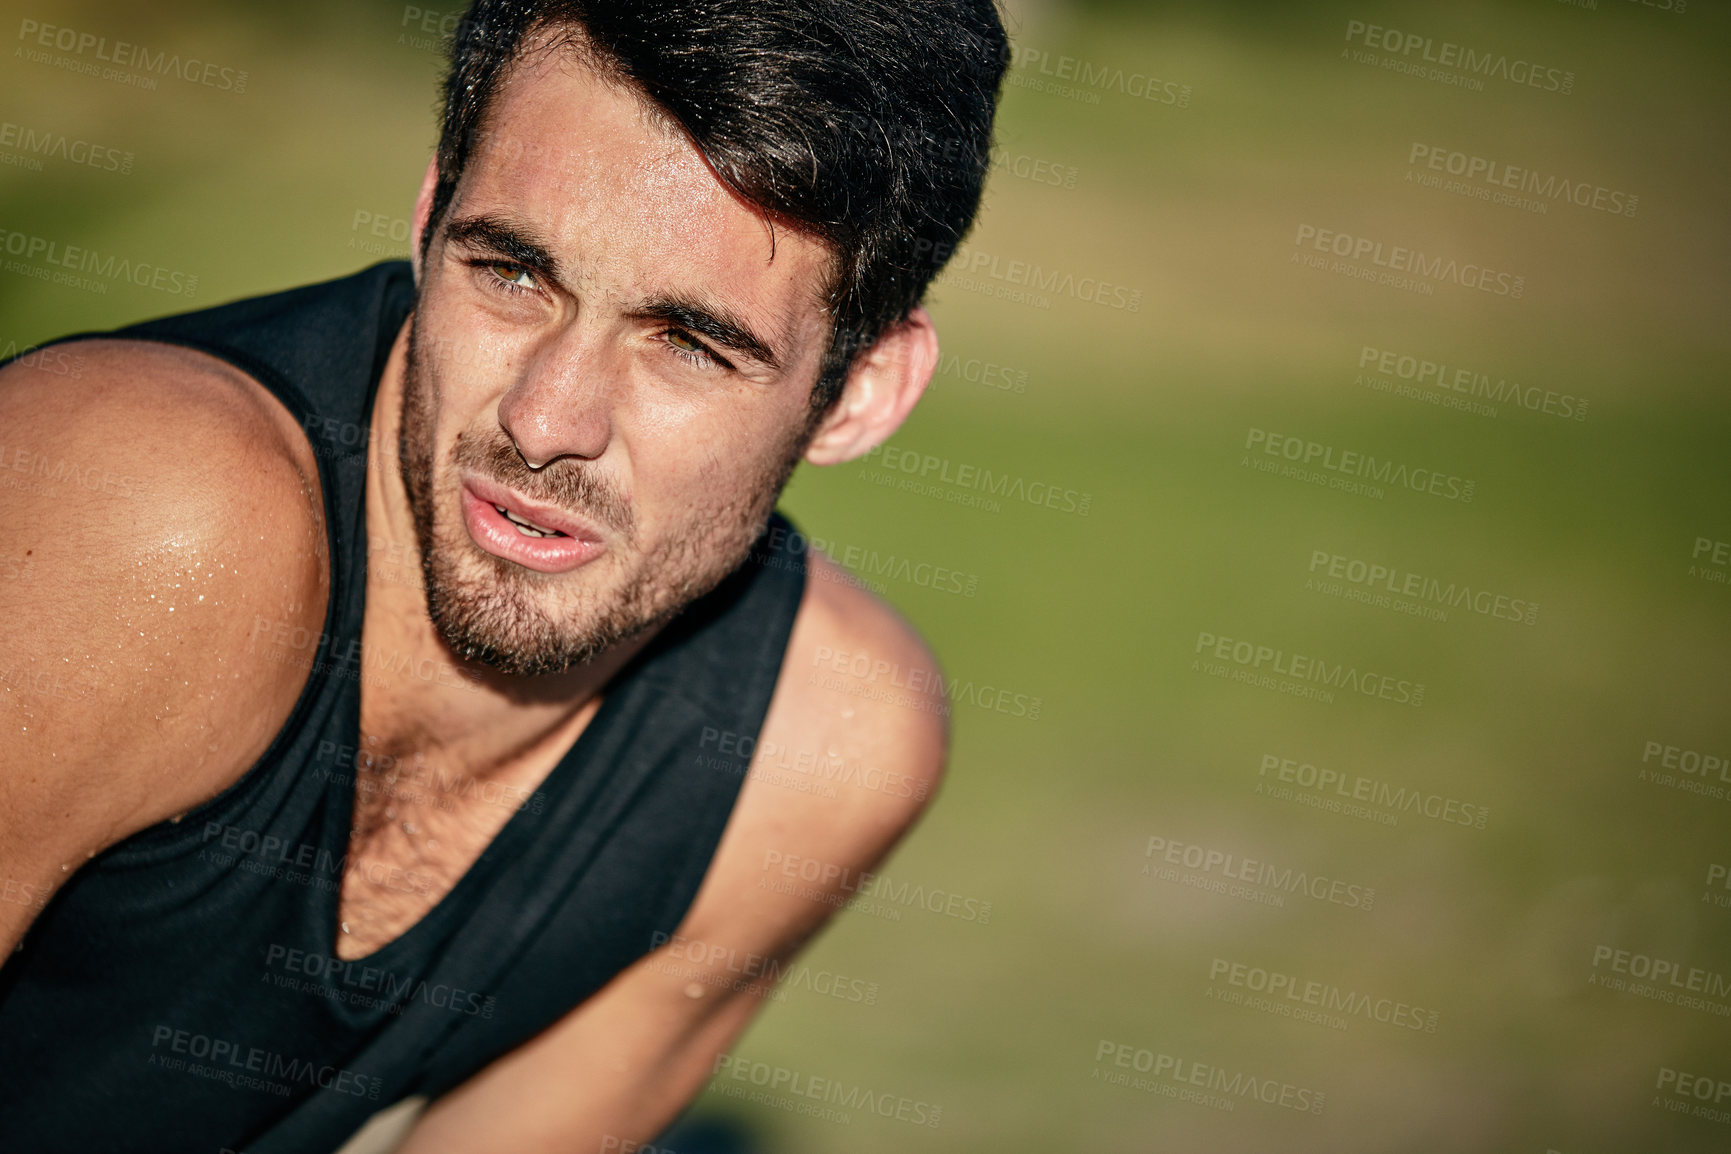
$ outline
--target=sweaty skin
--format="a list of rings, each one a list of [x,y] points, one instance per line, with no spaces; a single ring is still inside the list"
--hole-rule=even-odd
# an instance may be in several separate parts
[[[829,335],[820,297],[830,255],[810,239],[776,226],[724,188],[684,137],[634,95],[565,53],[530,53],[497,97],[482,144],[419,267],[418,363],[410,367],[408,327],[397,338],[378,391],[371,436],[366,499],[370,545],[413,560],[398,569],[369,565],[363,647],[408,656],[380,665],[382,681],[367,681],[350,868],[343,879],[339,954],[367,956],[420,920],[500,831],[510,808],[474,802],[474,783],[534,789],[568,750],[597,708],[606,682],[657,627],[654,615],[700,592],[737,561],[805,432],[808,397]],[[317,632],[330,579],[312,448],[287,412],[257,383],[214,359],[183,349],[120,340],[81,345],[87,373],[80,383],[18,363],[0,371],[0,423],[12,449],[110,472],[128,481],[92,489],[69,485],[53,499],[0,487],[0,539],[30,560],[32,580],[0,582],[0,872],[24,900],[0,901],[0,950],[11,951],[50,892],[95,852],[159,821],[174,818],[235,782],[283,724],[308,672],[251,627],[259,618]],[[847,895],[842,883],[887,854],[936,790],[946,745],[943,698],[916,692],[886,701],[830,688],[818,675],[833,654],[865,654],[905,669],[936,668],[920,640],[900,618],[816,555],[753,765],[707,876],[674,942],[432,1106],[403,1147],[409,1153],[597,1148],[603,1140],[648,1141],[699,1088],[767,993],[720,964],[679,956],[677,941],[694,938],[786,963]],[[487,666],[453,649],[431,617],[413,573],[421,561],[415,514],[398,460],[403,399],[421,393],[429,470],[409,473],[424,483],[432,546],[463,602],[491,605],[463,644],[490,630],[512,645],[550,629],[559,641],[606,634],[602,626],[632,599],[647,627],[564,672],[524,675]],[[584,473],[591,506],[544,513],[580,519],[596,539],[594,557],[553,572],[522,567],[465,514],[459,438],[511,446],[524,463],[512,470],[526,501],[551,479]],[[803,459],[817,466],[849,461],[885,440],[899,426],[931,377],[937,338],[924,311],[917,310],[855,363],[841,399],[805,445]],[[792,789],[765,761],[765,749],[877,767],[907,788]],[[763,884],[771,854],[837,866],[837,880],[791,890]],[[368,766],[415,766],[456,787],[448,795],[397,788]],[[669,322],[669,300],[733,325],[710,333]],[[498,226],[538,247],[536,267],[499,248]],[[381,671],[431,661],[459,675],[429,680]],[[431,197],[431,168],[417,204],[417,252]],[[453,222],[486,222],[448,239]]]

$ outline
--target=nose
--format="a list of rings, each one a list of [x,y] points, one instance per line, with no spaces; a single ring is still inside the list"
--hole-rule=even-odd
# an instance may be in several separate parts
[[[523,374],[499,399],[498,420],[528,465],[536,470],[565,455],[594,460],[604,454],[613,436],[613,406],[620,392],[615,383],[622,378],[624,366],[616,362],[596,340],[573,331],[548,344],[530,361]]]

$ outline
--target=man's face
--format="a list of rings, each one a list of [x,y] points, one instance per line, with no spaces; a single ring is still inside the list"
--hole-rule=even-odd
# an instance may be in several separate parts
[[[534,51],[519,64],[491,104],[486,127],[428,252],[412,331],[401,430],[402,470],[423,554],[430,614],[445,641],[458,653],[519,675],[559,671],[655,623],[713,586],[743,559],[804,446],[810,393],[831,331],[819,297],[831,259],[823,245],[765,220],[721,184],[686,138],[651,115],[639,97],[603,81],[569,53]]]

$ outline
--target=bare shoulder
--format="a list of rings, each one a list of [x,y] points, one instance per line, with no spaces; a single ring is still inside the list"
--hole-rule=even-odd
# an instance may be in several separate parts
[[[949,709],[938,660],[916,630],[899,614],[831,560],[814,551],[809,554],[807,587],[784,660],[783,668],[763,739],[802,742],[813,750],[845,750],[856,757],[890,763],[924,787],[911,792],[910,818],[937,788],[947,750]]]
[[[308,670],[253,642],[259,620],[320,630],[328,581],[316,462],[289,414],[256,382],[205,353],[150,342],[103,340],[56,347],[54,361],[35,356],[0,369],[0,616],[0,720],[10,735],[0,747],[0,829],[62,854],[89,852],[214,796],[256,760],[289,713]]]

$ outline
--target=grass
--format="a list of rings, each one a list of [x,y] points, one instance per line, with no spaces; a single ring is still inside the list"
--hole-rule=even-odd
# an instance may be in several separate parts
[[[958,705],[953,769],[941,803],[887,868],[891,876],[993,902],[989,925],[907,909],[899,922],[848,914],[812,949],[811,963],[880,983],[875,1007],[797,994],[767,1012],[740,1047],[744,1056],[943,1106],[936,1130],[863,1115],[842,1126],[709,1095],[697,1110],[743,1115],[777,1151],[1396,1151],[1718,1149],[1726,1130],[1652,1105],[1659,1066],[1731,1077],[1727,1019],[1589,985],[1598,944],[1731,972],[1731,912],[1702,899],[1708,865],[1731,861],[1730,804],[1638,780],[1647,741],[1728,753],[1731,589],[1688,574],[1695,539],[1731,540],[1727,391],[1726,16],[1702,4],[1681,14],[1603,0],[1515,5],[1040,5],[1022,14],[1016,36],[1044,52],[1190,85],[1187,109],[1100,91],[1097,104],[1012,85],[1002,108],[1002,150],[1077,170],[1073,188],[997,173],[972,251],[1140,290],[1135,313],[1056,295],[1047,309],[991,298],[948,275],[932,293],[947,352],[1027,373],[1024,393],[943,377],[893,445],[1090,496],[1087,517],[1007,499],[998,513],[871,484],[855,466],[799,474],[785,504],[817,536],[972,574],[972,598],[891,579],[885,593],[928,634],[955,675],[1042,699],[1037,721]],[[1,116],[135,151],[132,174],[0,169],[6,227],[197,272],[199,304],[342,273],[370,261],[355,213],[405,218],[430,142],[434,56],[402,42],[400,7],[311,5],[298,16],[210,4],[175,11],[78,3],[13,14],[190,50],[252,70],[241,97],[183,85],[149,94],[14,59],[0,77]],[[1348,21],[1386,24],[1575,72],[1569,96],[1493,81],[1477,93],[1342,58]],[[1192,668],[1204,631],[1424,683],[1422,708],[1345,695],[1331,705],[1227,681]],[[1554,203],[1542,216],[1407,182],[1413,144],[1433,144],[1639,195],[1634,218]],[[1422,249],[1524,276],[1519,301],[1444,283],[1424,296],[1292,263],[1302,224]],[[1343,1031],[1207,998],[1216,958],[1436,1009],[1434,1035],[1353,1018]],[[1154,835],[1375,888],[1370,912],[1291,894],[1280,908],[1141,876]],[[1509,407],[1479,416],[1358,384],[1364,345],[1429,357],[1590,402],[1582,422]],[[1102,1039],[1327,1093],[1320,1116],[1243,1100],[1229,1113],[1092,1078]],[[1242,462],[1255,429],[1473,479],[1471,503],[1395,489],[1378,500],[1255,471]],[[1483,831],[1406,814],[1393,827],[1257,793],[1268,754],[1489,808]],[[1436,622],[1306,589],[1317,550],[1538,603],[1532,626],[1456,608]],[[0,345],[185,308],[163,294],[123,286],[99,296],[0,274]]]

